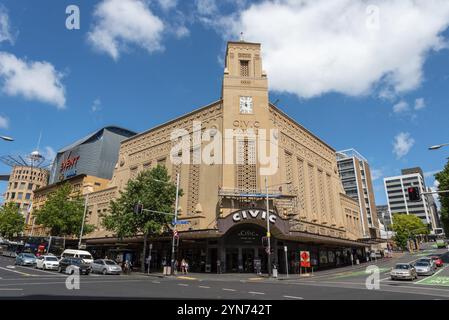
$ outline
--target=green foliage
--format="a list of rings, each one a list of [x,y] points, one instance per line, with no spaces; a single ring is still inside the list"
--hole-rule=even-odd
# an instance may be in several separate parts
[[[0,235],[8,239],[23,232],[25,224],[25,220],[23,216],[19,211],[17,204],[13,203],[8,203],[1,207],[0,208]]]
[[[420,218],[413,214],[409,215],[396,213],[397,214],[393,214],[393,222],[392,229],[396,234],[394,238],[397,245],[402,248],[407,248],[407,241],[413,238],[417,235],[421,234],[428,234],[429,232],[428,226],[425,225]]]
[[[50,229],[50,234],[53,236],[74,236],[78,237],[80,233],[84,214],[84,200],[79,193],[74,194],[72,186],[70,184],[66,183],[53,192],[48,196],[47,200],[42,208],[36,211],[36,223]],[[93,231],[94,227],[91,225],[85,224],[83,234],[87,234]]]
[[[449,193],[444,193],[438,195],[441,203],[441,221],[446,235],[449,235]],[[449,160],[443,170],[435,175],[436,179],[439,183],[438,191],[449,190]]]
[[[145,211],[140,214],[133,213],[134,205],[139,203],[143,204],[144,209],[155,211],[171,213],[174,212],[174,205],[176,194],[176,185],[172,183],[165,167],[158,166],[150,170],[142,171],[134,180],[129,180],[124,191],[120,193],[120,197],[110,202],[110,214],[103,216],[102,223],[107,229],[116,233],[119,238],[134,236],[140,234],[159,234],[167,230],[169,224],[173,220],[173,216]],[[181,189],[178,196],[182,196],[182,191]]]

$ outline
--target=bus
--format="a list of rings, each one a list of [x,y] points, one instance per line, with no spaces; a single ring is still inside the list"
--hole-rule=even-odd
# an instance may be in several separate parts
[[[16,256],[22,252],[23,252],[24,245],[22,242],[18,242],[8,241],[6,243],[2,245],[2,248],[1,253],[3,256],[15,258],[18,257]]]

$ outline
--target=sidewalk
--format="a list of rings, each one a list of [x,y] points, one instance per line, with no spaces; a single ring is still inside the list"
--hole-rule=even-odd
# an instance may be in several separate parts
[[[310,272],[309,275],[289,274],[287,278],[287,274],[278,274],[277,278],[270,277],[266,274],[259,275],[250,273],[225,273],[221,274],[211,273],[191,273],[184,275],[178,272],[176,275],[165,275],[161,272],[153,272],[149,274],[137,272],[133,272],[133,274],[155,278],[176,279],[195,281],[267,281],[292,280],[309,279],[316,276],[328,275],[332,275],[332,274],[365,269],[368,263],[375,263],[381,265],[389,262],[395,259],[402,257],[403,253],[397,253],[391,258],[376,259],[378,261],[363,262],[358,265],[348,266],[341,267],[318,271],[314,271],[313,277]]]

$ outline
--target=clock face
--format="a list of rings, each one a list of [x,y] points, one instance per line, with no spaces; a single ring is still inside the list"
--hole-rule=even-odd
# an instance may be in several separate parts
[[[249,114],[253,113],[253,102],[252,97],[246,97],[242,96],[241,98],[240,96],[240,113],[245,114]]]

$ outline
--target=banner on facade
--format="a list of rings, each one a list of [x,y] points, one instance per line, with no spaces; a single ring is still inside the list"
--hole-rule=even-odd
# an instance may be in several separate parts
[[[310,252],[308,251],[300,251],[300,267],[304,267],[309,268],[311,267],[310,260]]]

